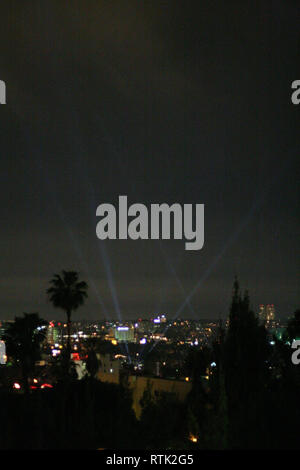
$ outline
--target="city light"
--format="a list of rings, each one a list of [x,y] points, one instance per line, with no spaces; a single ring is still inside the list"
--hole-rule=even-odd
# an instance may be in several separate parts
[[[42,389],[49,388],[53,388],[53,386],[52,385],[48,383],[43,383],[45,384],[42,384],[40,388]]]
[[[0,98],[2,219],[1,244],[0,387],[0,451],[15,451],[2,470],[13,464],[18,450],[50,450],[49,466],[60,461],[51,450],[67,450],[76,459],[78,450],[99,450],[97,464],[140,468],[144,465],[202,465],[206,453],[210,464],[217,462],[207,452],[232,459],[230,452],[268,450],[276,458],[276,450],[299,450],[300,317],[298,247],[298,180],[300,88],[298,2],[230,2],[166,0],[162,2],[48,2],[1,2]]]

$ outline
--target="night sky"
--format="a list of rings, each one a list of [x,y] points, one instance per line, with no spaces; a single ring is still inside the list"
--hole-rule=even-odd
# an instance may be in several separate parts
[[[242,287],[249,289],[252,306],[257,311],[258,303],[274,303],[278,315],[284,317],[299,307],[299,241],[299,115],[300,107],[291,104],[291,82],[300,78],[299,57],[299,1],[198,1],[152,0],[74,1],[52,0],[47,2],[19,0],[1,3],[0,50],[0,79],[7,83],[7,105],[0,105],[1,205],[0,319],[10,319],[24,312],[37,311],[46,319],[63,317],[45,299],[50,276],[62,269],[77,270],[90,285],[88,302],[73,317],[91,319],[149,317],[158,312],[192,318],[216,318],[227,315],[235,273]],[[119,195],[127,195],[130,203],[205,203],[205,244],[201,251],[184,251],[184,241],[100,241],[96,236],[96,207],[105,202],[117,204]]]

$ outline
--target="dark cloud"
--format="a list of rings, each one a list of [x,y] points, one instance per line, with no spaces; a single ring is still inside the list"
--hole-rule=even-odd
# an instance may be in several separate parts
[[[38,310],[45,316],[53,316],[53,309],[46,303],[44,292],[50,275],[63,268],[78,269],[91,283],[91,296],[81,315],[95,319],[104,316],[102,301],[111,316],[116,314],[103,253],[95,233],[97,205],[103,202],[117,203],[118,194],[127,194],[131,202],[205,203],[205,247],[199,252],[184,252],[184,242],[161,242],[182,284],[182,290],[156,242],[107,241],[105,247],[122,314],[126,316],[149,315],[159,306],[171,315],[179,309],[186,294],[198,285],[191,304],[198,316],[213,317],[226,313],[233,277],[237,272],[243,285],[249,288],[255,306],[262,302],[273,302],[282,316],[298,307],[297,261],[298,203],[296,158],[299,153],[299,111],[290,101],[290,83],[298,77],[298,10],[296,2],[232,1],[226,2],[165,2],[115,1],[67,2],[55,0],[46,4],[33,1],[12,1],[3,6],[0,35],[0,76],[7,84],[7,105],[0,108],[1,168],[1,317],[9,317],[23,310]],[[181,313],[191,316],[188,307]]]

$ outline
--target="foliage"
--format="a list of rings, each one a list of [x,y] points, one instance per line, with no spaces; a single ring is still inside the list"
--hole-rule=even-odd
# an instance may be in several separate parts
[[[77,272],[73,271],[67,271],[63,270],[61,275],[56,273],[50,281],[51,287],[47,289],[48,298],[55,308],[59,308],[66,312],[67,320],[68,337],[67,352],[68,360],[70,359],[71,349],[71,342],[70,338],[71,334],[71,316],[72,312],[78,309],[84,302],[87,297],[88,284],[84,281],[79,281],[79,276]]]
[[[131,407],[131,397],[126,390],[117,385],[104,383],[90,379],[84,379],[80,381],[60,383],[49,390],[38,390],[28,395],[22,395],[13,393],[1,392],[0,397],[2,405],[0,409],[0,449],[85,449],[114,448],[117,444],[119,449],[134,448],[137,444],[138,440],[136,419]]]
[[[3,338],[6,344],[8,357],[12,359],[13,363],[21,367],[24,388],[28,392],[28,379],[30,375],[34,370],[35,362],[40,359],[40,350],[41,344],[45,338],[45,335],[47,322],[39,318],[38,313],[24,313],[24,317],[15,317],[15,321],[9,325]]]
[[[296,310],[293,317],[289,320],[287,328],[287,333],[289,341],[291,342],[295,339],[300,339],[300,309],[299,309],[297,310]]]

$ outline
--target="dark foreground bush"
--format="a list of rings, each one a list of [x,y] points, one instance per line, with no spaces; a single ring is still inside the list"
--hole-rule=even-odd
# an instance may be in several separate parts
[[[95,380],[85,380],[59,384],[52,389],[34,391],[28,395],[2,391],[0,395],[1,404],[0,413],[0,449],[76,449],[85,448],[89,449],[104,448],[132,448],[137,441],[137,422],[131,406],[131,397],[127,390],[118,385],[102,383]]]

